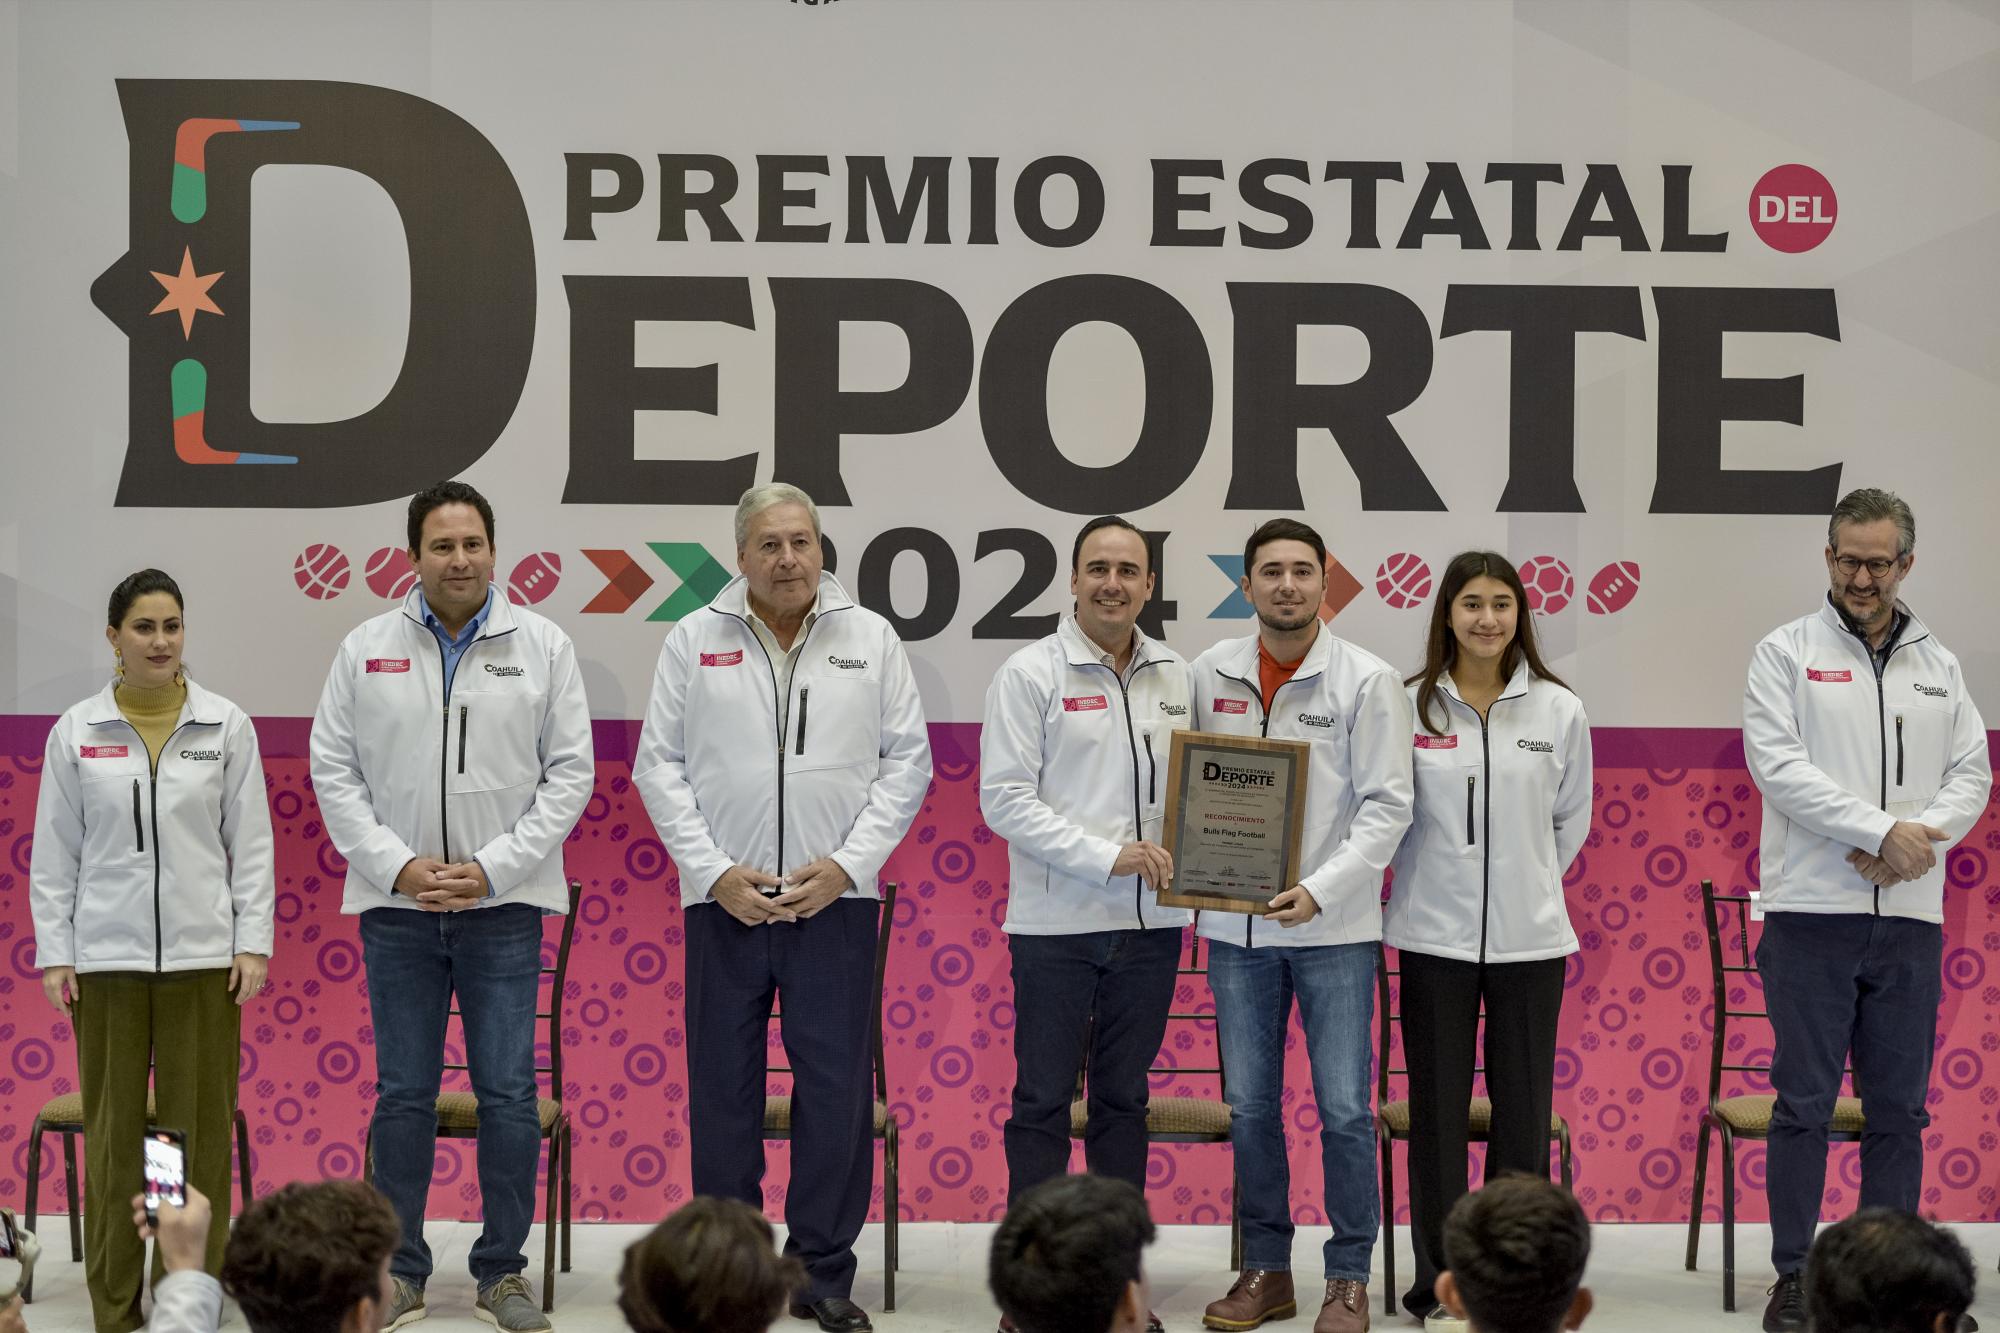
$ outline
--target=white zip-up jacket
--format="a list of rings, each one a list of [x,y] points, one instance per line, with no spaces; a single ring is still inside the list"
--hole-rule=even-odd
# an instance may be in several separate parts
[[[522,902],[555,914],[567,911],[568,900],[561,848],[589,801],[595,778],[591,721],[572,642],[559,627],[494,590],[486,623],[458,660],[448,698],[444,689],[444,649],[422,619],[425,609],[420,586],[399,607],[368,620],[349,633],[335,656],[315,716],[310,746],[312,775],[323,821],[336,848],[349,861],[342,910],[346,915],[384,906],[422,910],[417,900],[393,892],[396,875],[418,855],[450,863],[476,858],[492,891],[475,909]]]
[[[878,876],[919,810],[931,780],[931,756],[920,696],[903,647],[885,618],[853,602],[831,575],[821,574],[815,620],[804,630],[782,728],[777,695],[778,667],[749,623],[748,581],[737,576],[704,608],[679,621],[663,643],[634,766],[634,779],[657,831],[677,867],[683,906],[705,902],[714,883],[736,863],[780,877],[830,856],[853,881],[849,896],[879,898]]]
[[[1304,885],[1321,912],[1303,925],[1284,927],[1253,915],[1209,911],[1197,914],[1198,931],[1205,937],[1247,947],[1293,947],[1364,942],[1382,938],[1381,880],[1412,817],[1411,719],[1407,696],[1398,673],[1379,657],[1336,637],[1323,625],[1292,678],[1276,690],[1268,718],[1262,705],[1257,635],[1214,645],[1194,662],[1196,723],[1204,731],[1310,741],[1311,761],[1301,853]]]
[[[1413,719],[1415,818],[1393,862],[1394,876],[1384,927],[1385,942],[1399,949],[1470,962],[1520,962],[1561,957],[1580,948],[1566,909],[1562,879],[1588,833],[1593,786],[1592,738],[1581,702],[1569,689],[1534,675],[1523,661],[1483,720],[1461,697],[1449,673],[1440,676],[1431,716],[1444,732],[1434,736],[1416,714],[1416,686],[1407,687]]]
[[[50,733],[38,796],[30,875],[38,968],[72,967],[81,972],[118,971],[175,972],[228,967],[239,952],[270,956],[273,948],[274,846],[262,763],[253,724],[238,706],[188,680],[186,701],[154,772],[145,742],[117,708],[114,684],[63,713]]]
[[[1000,668],[988,690],[981,740],[981,807],[986,823],[1009,843],[1010,883],[1003,930],[1023,934],[1067,934],[1120,929],[1185,927],[1192,915],[1185,909],[1161,907],[1139,874],[1111,877],[1113,863],[1126,842],[1160,839],[1171,732],[1189,726],[1192,684],[1189,666],[1177,653],[1135,628],[1133,661],[1124,681],[1070,614],[1063,617],[1056,632],[1016,652]]]
[[[1829,599],[1815,613],[1781,627],[1762,640],[1752,656],[1745,696],[1743,734],[1748,763],[1764,801],[1759,873],[1763,910],[1890,915],[1941,923],[1946,844],[1936,844],[1937,865],[1921,879],[1877,889],[1844,859],[1856,847],[1875,855],[1896,821],[1909,820],[1945,830],[1954,844],[1971,830],[1988,800],[1992,774],[1983,720],[1965,688],[1958,660],[1911,614],[1878,679],[1867,646],[1843,621]]]

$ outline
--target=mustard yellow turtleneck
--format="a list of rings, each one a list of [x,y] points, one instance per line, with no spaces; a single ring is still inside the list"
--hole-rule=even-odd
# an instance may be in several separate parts
[[[115,697],[121,713],[139,734],[147,747],[152,767],[156,770],[163,747],[175,729],[187,695],[186,684],[176,680],[158,687],[144,688],[122,683],[116,687]]]

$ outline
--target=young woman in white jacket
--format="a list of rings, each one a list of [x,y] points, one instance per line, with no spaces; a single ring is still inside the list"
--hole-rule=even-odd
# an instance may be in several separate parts
[[[1467,1144],[1479,1014],[1486,1009],[1485,1076],[1493,1112],[1485,1172],[1548,1174],[1553,1067],[1566,958],[1579,947],[1565,908],[1562,878],[1588,830],[1592,791],[1591,741],[1582,703],[1542,662],[1519,573],[1497,552],[1465,552],[1447,566],[1433,610],[1423,668],[1407,680],[1413,712],[1414,819],[1397,854],[1383,940],[1401,952],[1400,1001],[1411,1107],[1412,1232],[1417,1274],[1402,1303],[1434,1329],[1466,1327],[1441,1308],[1432,1289],[1443,1263],[1442,1232],[1445,1215],[1466,1190]]]
[[[39,790],[30,874],[37,957],[47,998],[68,1016],[76,1035],[85,1135],[87,1283],[98,1333],[141,1328],[144,1246],[129,1222],[129,1201],[140,1192],[150,1073],[158,1127],[184,1133],[188,1183],[221,1204],[230,1197],[231,1145],[239,1073],[240,1007],[263,991],[273,939],[274,859],[263,768],[252,722],[238,707],[187,679],[182,669],[183,605],[179,587],[163,572],[147,568],[121,581],[110,597],[107,634],[118,674],[102,691],[65,711],[50,734]],[[218,1273],[229,1227],[224,1205],[209,1228],[206,1269]],[[164,1271],[156,1251],[152,1276]]]

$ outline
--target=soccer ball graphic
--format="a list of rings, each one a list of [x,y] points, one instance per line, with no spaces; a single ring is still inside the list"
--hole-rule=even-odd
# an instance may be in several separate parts
[[[1563,610],[1573,599],[1575,583],[1571,568],[1557,557],[1536,555],[1520,565],[1519,573],[1524,586],[1528,608],[1531,612],[1552,616]]]

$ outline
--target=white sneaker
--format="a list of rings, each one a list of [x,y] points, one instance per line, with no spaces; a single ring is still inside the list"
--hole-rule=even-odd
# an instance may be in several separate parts
[[[1441,1302],[1425,1316],[1423,1326],[1425,1333],[1467,1333],[1470,1327],[1468,1321],[1451,1313]]]

